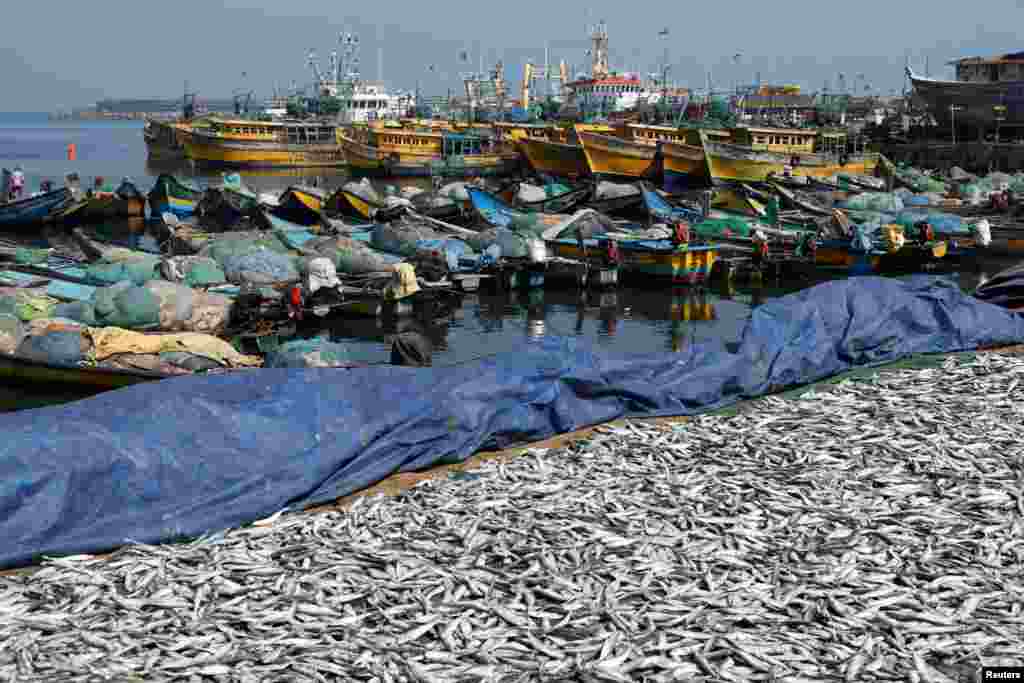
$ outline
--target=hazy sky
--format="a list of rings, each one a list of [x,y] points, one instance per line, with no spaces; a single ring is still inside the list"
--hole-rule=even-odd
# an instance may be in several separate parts
[[[418,78],[425,92],[440,94],[461,86],[457,76],[468,68],[457,56],[468,49],[475,70],[479,48],[487,66],[503,58],[510,88],[517,93],[526,59],[542,62],[546,41],[553,60],[588,66],[586,24],[602,19],[608,22],[612,68],[650,72],[669,48],[670,78],[684,85],[703,86],[709,69],[715,86],[732,88],[734,81],[753,82],[757,71],[763,82],[796,83],[815,92],[842,72],[852,87],[858,73],[879,93],[902,88],[905,58],[922,73],[927,56],[932,76],[951,76],[944,62],[959,56],[1024,50],[1015,37],[1024,17],[1022,0],[981,0],[972,6],[933,0],[859,0],[848,2],[798,0],[707,2],[593,0],[590,4],[533,0],[458,2],[341,2],[337,0],[188,0],[96,0],[56,3],[11,1],[4,4],[0,38],[0,73],[3,77],[0,111],[39,111],[86,106],[103,97],[179,97],[186,79],[201,97],[224,98],[243,85],[261,98],[271,95],[275,82],[283,87],[312,80],[304,55],[314,47],[324,67],[342,29],[354,30],[360,34],[363,76],[375,80],[378,73],[378,47],[383,48],[385,80],[398,89],[414,89]],[[668,27],[668,40],[658,38],[658,31]]]

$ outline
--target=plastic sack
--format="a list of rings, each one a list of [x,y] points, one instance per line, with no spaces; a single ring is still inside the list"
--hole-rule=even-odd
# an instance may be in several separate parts
[[[196,295],[194,291],[186,286],[170,282],[160,281],[154,281],[143,286],[159,300],[159,321],[161,330],[176,330],[183,329],[191,316]]]
[[[613,183],[606,181],[601,181],[597,183],[595,194],[595,199],[599,200],[626,197],[633,195],[639,194],[639,190],[634,186],[630,184]]]

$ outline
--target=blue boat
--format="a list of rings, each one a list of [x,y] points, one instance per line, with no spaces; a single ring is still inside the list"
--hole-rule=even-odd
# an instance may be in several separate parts
[[[468,194],[473,213],[480,218],[483,222],[492,227],[509,228],[514,218],[528,216],[528,213],[514,210],[493,194],[484,190],[467,185],[466,190]]]
[[[697,223],[703,218],[699,212],[689,209],[673,206],[647,184],[641,184],[641,193],[645,207],[649,216],[653,219],[659,221],[675,221],[684,220],[690,223]]]
[[[46,220],[53,216],[71,202],[72,198],[71,190],[65,187],[36,196],[0,205],[0,225],[5,227],[42,225]]]

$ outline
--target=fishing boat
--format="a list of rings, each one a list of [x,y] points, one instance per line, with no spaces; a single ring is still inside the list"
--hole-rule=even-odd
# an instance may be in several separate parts
[[[575,181],[590,175],[590,168],[585,154],[580,144],[577,132],[579,130],[601,134],[613,134],[616,128],[602,124],[578,124],[574,127],[555,127],[549,126],[524,128],[521,136],[515,138],[518,148],[529,165],[536,173]]]
[[[40,385],[64,386],[82,390],[90,394],[121,388],[144,382],[165,379],[175,375],[143,370],[137,370],[91,367],[30,359],[20,355],[0,352],[0,378],[9,383],[27,384],[37,389]]]
[[[578,240],[569,238],[545,240],[550,254],[562,257],[586,262],[595,265],[602,265],[613,259],[618,262],[621,272],[640,281],[652,278],[663,280],[679,285],[695,285],[705,283],[709,278],[720,249],[715,245],[676,245],[667,240],[615,240],[614,245],[617,255],[612,256],[612,240],[598,238],[585,238],[582,247]]]
[[[546,198],[530,201],[524,200],[519,197],[519,183],[515,183],[511,189],[514,207],[529,212],[554,213],[570,213],[592,198],[593,186],[589,184],[581,185],[550,196]]]
[[[246,189],[239,183],[226,182],[220,187],[208,188],[197,206],[196,214],[201,217],[203,224],[213,226],[223,230],[234,230],[244,221],[253,222],[262,227],[264,223],[263,218],[263,208],[256,194]]]
[[[289,186],[281,196],[276,206],[271,207],[271,212],[285,219],[301,225],[314,225],[322,222],[323,211],[327,197],[326,193],[320,189],[307,186]]]
[[[658,152],[659,147],[616,136],[588,132],[577,127],[576,131],[589,167],[591,174],[598,177],[608,177],[634,180],[654,177],[660,174],[660,162]]]
[[[800,190],[773,182],[769,182],[769,187],[791,206],[795,208],[815,215],[824,216],[831,216],[832,207],[826,206],[820,202],[810,193],[806,193]]]
[[[876,153],[848,154],[834,142],[832,149],[815,151],[820,131],[811,129],[753,128],[738,128],[733,130],[733,142],[721,142],[702,132],[701,136],[709,171],[713,182],[764,182],[771,174],[782,175],[787,172],[797,176],[811,176],[823,178],[846,172],[867,175],[873,174],[881,155]]]
[[[812,264],[815,269],[839,271],[852,274],[915,272],[946,257],[949,245],[943,240],[937,240],[925,243],[909,243],[893,253],[882,249],[876,249],[866,252],[853,249],[848,240],[822,240],[817,243]]]
[[[131,181],[125,178],[114,192],[93,192],[87,197],[83,206],[75,211],[75,217],[83,221],[98,221],[117,218],[124,218],[141,217],[145,215],[146,198]]]
[[[693,126],[682,126],[678,127],[635,124],[628,124],[625,133],[635,142],[652,146],[660,146],[662,157],[662,170],[665,189],[671,193],[676,193],[697,187],[707,187],[710,183],[710,175],[707,165],[700,133],[718,141],[727,142],[733,137],[730,131],[714,128],[700,128]]]
[[[496,195],[477,187],[467,186],[467,192],[469,196],[471,211],[480,221],[490,227],[509,228],[515,221],[530,222],[535,221],[547,226],[556,225],[567,220],[568,216],[559,214],[531,213],[514,209],[503,202]]]
[[[159,216],[167,212],[179,217],[188,217],[195,213],[196,207],[203,195],[203,191],[195,187],[187,185],[170,174],[161,174],[157,179],[154,186],[148,195],[151,216]]]
[[[939,126],[947,130],[954,124],[993,130],[1001,116],[1003,125],[1007,127],[1018,127],[1024,120],[1024,114],[1019,106],[1024,80],[1024,51],[1009,54],[987,57],[969,57],[951,62],[956,71],[956,81],[951,81],[928,78],[915,73],[908,65],[905,70],[915,94],[923,100]],[[952,106],[957,106],[954,117]]]
[[[214,166],[278,168],[283,167],[338,167],[346,165],[346,158],[339,139],[338,127],[333,122],[319,121],[315,122],[286,120],[278,121],[266,121],[210,119],[206,129],[192,128],[182,133],[187,156],[197,162]]]
[[[64,207],[74,200],[72,192],[67,186],[59,189],[12,202],[0,203],[0,226],[9,227],[21,227],[38,226],[54,219]]]
[[[353,125],[340,137],[352,173],[365,175],[463,177],[512,175],[520,168],[519,154],[514,145],[491,136],[458,133],[409,130],[399,126],[375,127]]]

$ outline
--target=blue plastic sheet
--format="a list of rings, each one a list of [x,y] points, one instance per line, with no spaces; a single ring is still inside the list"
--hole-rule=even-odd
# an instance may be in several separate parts
[[[45,555],[102,551],[133,541],[152,543],[213,532],[265,517],[284,507],[321,503],[360,490],[395,472],[463,460],[481,448],[501,448],[625,416],[687,415],[831,376],[852,367],[892,361],[916,353],[953,351],[1024,342],[1024,318],[966,295],[951,281],[927,276],[899,280],[865,277],[823,284],[757,307],[734,352],[721,345],[694,345],[679,353],[599,354],[574,339],[550,338],[530,349],[448,368],[269,369],[222,375],[174,378],[130,387],[66,405],[0,415],[0,539],[0,567],[29,563]]]

